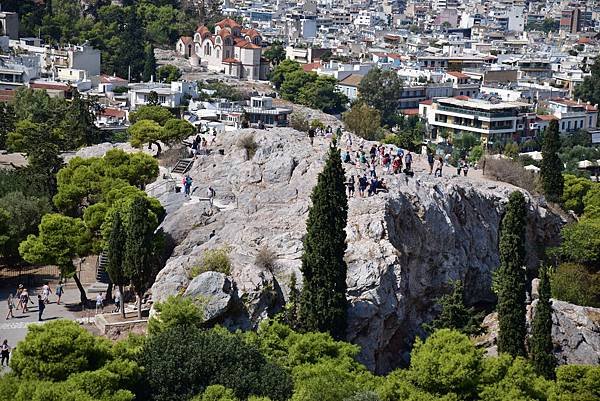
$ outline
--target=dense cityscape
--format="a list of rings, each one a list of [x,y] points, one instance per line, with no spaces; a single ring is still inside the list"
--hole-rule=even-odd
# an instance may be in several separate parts
[[[430,0],[301,0],[0,0],[0,299],[6,319],[0,323],[0,401],[434,401],[592,401],[600,398],[600,3],[595,0]]]

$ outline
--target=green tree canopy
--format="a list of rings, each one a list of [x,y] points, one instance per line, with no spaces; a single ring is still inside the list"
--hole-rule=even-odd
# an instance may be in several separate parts
[[[269,60],[272,65],[277,65],[286,59],[286,54],[285,49],[283,45],[280,41],[274,41],[269,48],[264,51],[263,56],[268,60]]]
[[[355,103],[351,108],[351,109],[343,114],[343,120],[347,129],[359,136],[368,140],[374,140],[378,139],[379,132],[381,125],[381,116],[379,111],[363,103]]]
[[[195,327],[200,328],[204,320],[204,314],[202,309],[190,298],[179,296],[171,296],[165,301],[154,304],[154,308],[157,313],[149,320],[148,329],[149,334],[154,335],[167,331],[177,326],[186,327]],[[201,300],[195,302],[201,302]]]
[[[174,115],[166,108],[162,106],[156,106],[144,105],[137,108],[135,112],[130,113],[129,120],[133,124],[141,120],[151,120],[157,123],[161,126],[164,126],[167,121],[174,118]]]
[[[588,179],[568,174],[564,174],[564,189],[562,197],[562,202],[565,208],[569,210],[573,210],[576,214],[581,215],[584,210],[584,198],[589,191],[594,187],[600,188],[600,185]]]
[[[170,65],[165,65],[158,68],[156,72],[158,82],[162,82],[170,83],[176,81],[180,78],[182,74],[180,70],[176,66],[168,64]]]
[[[583,100],[584,101],[588,101],[592,104],[600,104],[600,56],[597,56],[591,68],[591,75],[584,78],[583,82],[575,88],[574,96]]]
[[[111,358],[111,347],[108,341],[94,336],[75,322],[66,320],[55,320],[42,325],[30,325],[29,330],[24,340],[14,349],[11,361],[11,367],[18,377],[28,379],[58,381],[67,379],[70,374],[98,369]]]
[[[19,252],[24,260],[36,264],[51,264],[59,266],[62,277],[73,277],[80,292],[82,303],[87,301],[86,293],[77,275],[73,259],[77,257],[85,256],[90,248],[90,233],[82,220],[57,214],[46,214],[42,219],[38,229],[38,236],[31,234],[19,246]]]
[[[286,59],[281,62],[271,73],[270,80],[276,89],[280,89],[286,78],[286,75],[296,71],[303,71],[299,63],[292,60]]]
[[[400,99],[403,86],[403,82],[394,70],[383,70],[377,67],[370,70],[362,79],[358,89],[360,100],[379,111],[384,124],[392,124],[398,109]]]

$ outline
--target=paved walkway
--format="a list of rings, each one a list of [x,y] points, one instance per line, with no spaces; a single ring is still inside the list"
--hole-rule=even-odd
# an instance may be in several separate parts
[[[38,322],[38,313],[37,294],[41,292],[41,287],[32,288],[28,288],[31,298],[35,304],[29,304],[29,310],[26,314],[19,310],[13,310],[14,318],[6,319],[8,310],[7,303],[8,293],[15,293],[16,289],[0,288],[0,341],[7,339],[12,348],[27,335],[27,327],[32,324],[44,323],[58,319],[81,320],[82,316],[87,316],[81,312],[79,295],[79,291],[71,280],[65,288],[65,292],[62,297],[60,306],[56,304],[56,295],[50,294],[50,303],[46,305],[42,318],[42,322]],[[54,291],[55,286],[51,283],[51,289]],[[93,316],[93,311],[90,311],[90,315]]]

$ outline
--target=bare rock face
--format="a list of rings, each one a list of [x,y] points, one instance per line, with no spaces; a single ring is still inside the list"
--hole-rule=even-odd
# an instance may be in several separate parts
[[[467,298],[473,304],[486,304],[496,302],[490,289],[492,273],[498,265],[498,228],[509,194],[518,188],[476,177],[450,177],[436,178],[429,176],[423,156],[415,156],[415,177],[405,180],[404,175],[385,177],[391,192],[367,198],[350,198],[347,232],[347,295],[351,305],[348,311],[348,340],[361,346],[360,360],[375,371],[384,372],[406,361],[415,336],[422,334],[421,324],[431,320],[437,312],[434,300],[450,289],[449,280],[463,279]],[[322,168],[329,144],[328,140],[317,137],[313,148],[305,135],[291,129],[273,129],[266,131],[243,130],[220,137],[212,155],[197,159],[189,174],[194,180],[195,193],[190,200],[182,194],[165,194],[158,199],[169,205],[168,214],[162,226],[176,244],[173,254],[157,278],[151,292],[155,301],[180,292],[189,285],[189,272],[207,250],[226,245],[230,246],[232,299],[221,321],[230,327],[253,328],[263,319],[279,312],[288,296],[290,279],[294,274],[301,286],[300,260],[311,191]],[[538,261],[535,250],[541,245],[555,244],[563,221],[526,193],[529,200],[527,235],[530,268],[536,268]],[[239,145],[239,137],[252,134],[258,146],[255,154],[251,155]],[[265,246],[276,256],[268,269],[257,263],[257,254]],[[209,185],[217,191],[212,208],[203,198]],[[362,174],[362,170],[346,163],[346,174]]]
[[[554,353],[559,364],[571,364],[594,365],[600,364],[600,308],[584,307],[557,300],[552,300],[553,319],[552,337],[554,345]],[[476,339],[477,344],[485,348],[489,356],[497,356],[497,338],[499,330],[497,313],[492,313],[485,317],[483,324],[487,333]],[[530,331],[537,299],[527,306],[527,324]]]
[[[201,274],[194,278],[189,284],[183,295],[194,299],[199,299],[205,302],[205,315],[204,317],[206,321],[211,321],[220,317],[227,313],[231,304],[233,290],[231,280],[225,274],[213,271],[209,271]]]

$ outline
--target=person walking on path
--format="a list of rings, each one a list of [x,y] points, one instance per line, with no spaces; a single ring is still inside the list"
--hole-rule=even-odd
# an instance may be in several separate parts
[[[469,169],[469,165],[467,161],[465,161],[463,165],[463,173],[466,178]]]
[[[441,177],[442,175],[442,170],[444,163],[443,158],[440,156],[438,159],[438,160],[435,171],[434,176],[438,176]],[[438,174],[439,172],[439,176]]]
[[[308,136],[310,141],[311,146],[313,146],[314,142],[315,132],[314,128],[309,128],[308,132]]]
[[[103,313],[103,306],[104,298],[101,292],[97,295],[96,300],[96,306],[95,313],[98,314],[100,310],[100,313]]]
[[[20,297],[20,301],[22,305],[23,309],[23,313],[27,313],[29,311],[28,308],[28,303],[34,304],[34,303],[30,298],[28,292],[26,288],[24,288],[22,292]]]
[[[52,292],[48,283],[47,281],[43,286],[42,289],[42,298],[47,305],[49,302],[49,296]]]
[[[55,294],[57,297],[57,305],[61,305],[60,304],[61,297],[64,292],[64,289],[62,281],[59,281],[59,282],[55,290]]]
[[[119,312],[120,310],[121,298],[121,294],[118,287],[114,293],[114,302],[115,308],[113,309],[113,313]]]
[[[190,196],[190,191],[193,181],[193,179],[188,175],[187,174],[183,180],[184,189],[184,193],[186,196]]]
[[[11,350],[8,344],[8,340],[6,339],[5,339],[0,347],[0,355],[1,357],[0,362],[0,366],[9,366],[10,352]]]
[[[42,296],[38,294],[38,321],[42,321],[43,320],[42,317],[43,312],[46,306],[46,304]]]
[[[18,301],[17,308],[17,309],[21,309],[23,308],[21,300],[21,296],[24,288],[22,284],[19,284],[15,296]]]
[[[15,307],[14,303],[14,299],[12,294],[13,293],[9,294],[7,301],[8,311],[6,318],[7,320],[10,318],[14,318],[13,311],[14,307]]]
[[[353,175],[351,175],[348,182],[346,183],[347,185],[348,193],[348,197],[354,197],[355,187],[355,179]]]

